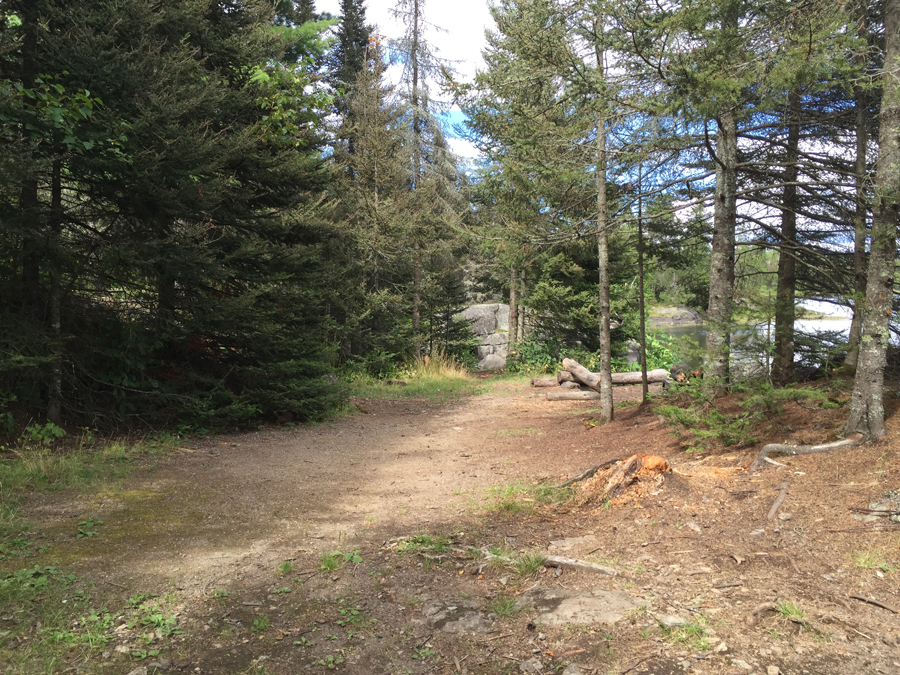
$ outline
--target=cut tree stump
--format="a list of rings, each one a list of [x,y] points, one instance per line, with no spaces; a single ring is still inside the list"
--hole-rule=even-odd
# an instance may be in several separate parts
[[[768,444],[763,447],[755,461],[750,466],[750,471],[757,471],[765,467],[765,461],[769,454],[776,453],[792,456],[829,452],[835,450],[857,446],[865,442],[866,437],[858,433],[852,435],[845,439],[826,444],[797,446],[782,444]]]

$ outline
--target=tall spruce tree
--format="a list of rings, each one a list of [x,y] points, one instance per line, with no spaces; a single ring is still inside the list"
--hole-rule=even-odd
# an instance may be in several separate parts
[[[258,1],[227,9],[198,0],[151,7],[139,2],[103,1],[75,13],[65,4],[50,1],[35,3],[5,2],[3,9],[27,15],[27,22],[4,27],[22,46],[0,58],[0,79],[13,85],[41,85],[32,73],[46,73],[48,127],[45,141],[24,143],[34,161],[22,166],[17,190],[2,186],[3,250],[22,252],[5,259],[3,287],[14,290],[27,277],[28,301],[14,302],[12,293],[2,293],[7,324],[1,338],[6,345],[27,334],[33,355],[4,372],[3,389],[31,410],[49,400],[48,412],[95,425],[120,425],[172,415],[197,424],[217,416],[238,423],[280,410],[304,417],[320,415],[330,404],[318,394],[319,310],[314,279],[316,227],[300,219],[308,193],[320,189],[326,176],[316,149],[322,144],[315,129],[328,101],[313,92],[303,64],[289,69],[275,65],[287,44],[270,28],[271,5]],[[1,119],[0,134],[20,139],[22,121],[44,105],[23,105]],[[55,131],[54,119],[73,120],[68,135]],[[73,103],[89,92],[94,108]],[[32,24],[54,28],[35,32]]]

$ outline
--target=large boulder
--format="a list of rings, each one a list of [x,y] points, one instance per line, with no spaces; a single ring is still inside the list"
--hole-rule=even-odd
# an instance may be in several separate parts
[[[506,364],[506,359],[498,354],[491,354],[484,357],[478,364],[478,369],[482,371],[495,370],[499,370],[505,368]]]
[[[498,304],[472,305],[464,310],[463,317],[471,323],[473,332],[480,337],[485,337],[495,332],[498,327],[497,315],[500,305]]]

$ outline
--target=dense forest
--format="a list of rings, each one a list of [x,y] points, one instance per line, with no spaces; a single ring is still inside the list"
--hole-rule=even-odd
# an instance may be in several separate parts
[[[627,340],[645,341],[648,306],[662,304],[701,308],[707,321],[706,385],[724,393],[734,379],[733,339],[747,323],[773,321],[768,379],[784,385],[801,376],[796,364],[827,362],[856,377],[847,433],[884,434],[883,389],[895,309],[896,230],[900,203],[900,0],[852,3],[739,0],[672,1],[495,0],[483,68],[471,82],[459,79],[429,44],[426,0],[398,0],[394,11],[406,32],[390,41],[368,24],[362,0],[342,0],[340,17],[318,13],[312,0],[95,0],[0,0],[0,421],[9,433],[29,420],[111,429],[240,427],[266,419],[316,420],[342,404],[343,375],[391,376],[402,363],[438,351],[466,360],[474,344],[467,323],[453,317],[477,297],[510,303],[510,340],[521,352],[574,350],[594,354],[600,374],[603,416],[612,419],[611,369]],[[803,335],[796,330],[797,301],[806,298],[847,306],[854,312],[849,339]],[[466,167],[450,152],[445,112],[454,103],[466,114],[456,131],[479,148],[481,160]]]

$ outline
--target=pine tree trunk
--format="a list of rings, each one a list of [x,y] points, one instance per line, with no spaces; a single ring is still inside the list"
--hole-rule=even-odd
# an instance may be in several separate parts
[[[788,127],[787,150],[781,213],[782,217],[775,309],[775,320],[774,355],[772,367],[772,377],[775,382],[783,384],[793,380],[794,364],[794,338],[796,282],[796,224],[797,190],[800,131],[799,116],[800,92],[791,92],[789,96],[788,109]]]
[[[730,353],[730,334],[732,317],[734,286],[736,207],[737,124],[732,110],[721,113],[716,148],[717,155],[714,218],[710,271],[710,294],[708,310],[706,373],[713,381],[718,393],[722,393],[728,382]]]
[[[518,340],[524,340],[526,336],[525,325],[525,318],[526,310],[524,304],[519,304],[517,315],[518,323]],[[526,275],[523,269],[519,275],[520,287],[519,300],[524,299],[526,292]]]
[[[597,176],[596,180],[597,198],[598,255],[599,283],[599,337],[600,347],[599,392],[601,396],[600,409],[601,422],[612,422],[614,417],[614,410],[611,373],[610,297],[609,252],[609,244],[606,181],[606,117],[600,113],[597,120]],[[598,54],[598,67],[603,73],[603,54]]]
[[[511,350],[513,346],[518,340],[518,311],[517,288],[517,272],[515,266],[512,266],[510,273],[509,315],[509,328],[508,337],[509,349]]]
[[[47,421],[61,426],[62,396],[62,373],[63,347],[61,343],[61,278],[62,264],[60,247],[63,215],[62,208],[61,161],[57,158],[52,164],[50,230],[52,252],[49,300],[49,316],[51,332],[56,342],[54,358],[52,362],[48,396]]]
[[[648,398],[647,356],[646,337],[645,299],[644,276],[644,242],[642,216],[642,166],[638,164],[638,200],[637,241],[639,294],[639,322],[640,356],[642,391],[642,403],[646,403]]]
[[[878,438],[885,435],[883,391],[884,370],[889,339],[889,325],[892,314],[894,263],[896,248],[897,224],[900,213],[900,84],[897,80],[897,74],[900,69],[900,0],[886,0],[884,4],[884,24],[885,28],[884,67],[882,77],[882,98],[879,116],[879,152],[875,176],[873,220],[866,298],[863,313],[863,328],[849,416],[844,434],[861,433],[870,438]]]
[[[854,283],[853,316],[849,336],[849,349],[843,368],[850,374],[855,373],[858,362],[860,339],[862,332],[862,309],[864,305],[863,299],[866,292],[866,281],[867,259],[866,251],[867,233],[867,207],[865,195],[868,138],[866,120],[866,101],[861,87],[857,86],[855,90],[856,106],[856,153],[855,174],[856,186],[854,225],[855,234],[854,241]]]
[[[21,302],[22,312],[42,319],[40,284],[40,264],[41,260],[40,243],[41,222],[38,179],[30,175],[23,179],[20,192],[19,209],[22,220],[22,251]],[[25,2],[21,17],[23,27],[22,62],[22,86],[26,89],[33,89],[37,75],[38,30],[36,9]],[[31,132],[23,127],[22,133],[25,138],[31,137]],[[25,105],[32,105],[31,99],[25,98]]]

